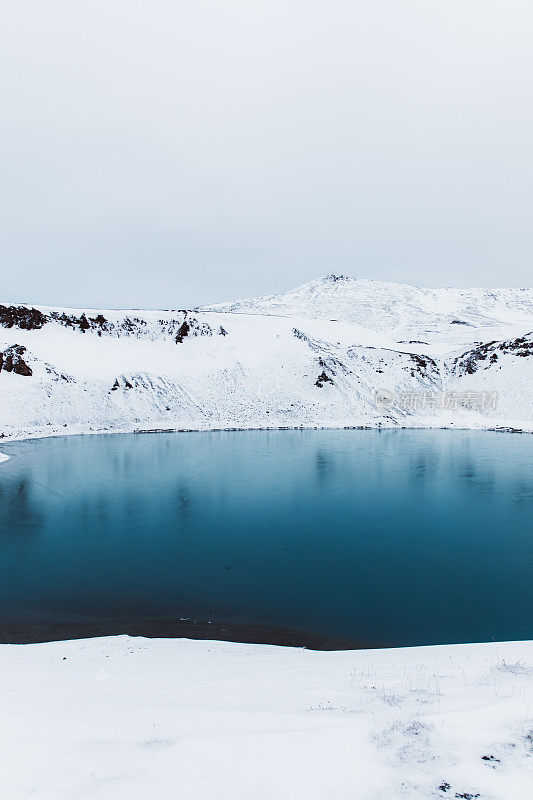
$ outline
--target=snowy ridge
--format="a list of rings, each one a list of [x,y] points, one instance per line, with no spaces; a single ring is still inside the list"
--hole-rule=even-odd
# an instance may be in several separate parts
[[[14,305],[0,305],[0,436],[8,438],[109,430],[298,427],[416,426],[494,427],[533,430],[533,343],[533,291],[516,289],[436,290],[329,276],[284,295],[202,310],[132,311],[78,310]]]
[[[424,330],[430,333],[445,329],[449,324],[464,325],[479,328],[509,325],[527,325],[533,318],[533,289],[428,289],[409,285],[366,280],[345,276],[328,275],[308,283],[287,293],[207,306],[200,309],[240,313],[267,314],[310,317],[320,319],[335,319],[355,323],[374,331]]]

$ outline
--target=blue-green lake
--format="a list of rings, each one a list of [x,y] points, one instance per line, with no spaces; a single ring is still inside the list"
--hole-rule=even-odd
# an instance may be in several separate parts
[[[81,436],[6,443],[0,449],[12,458],[0,466],[0,641],[28,641],[125,632],[155,635],[190,635],[325,646],[375,647],[533,638],[533,436],[486,432],[410,430],[304,430]]]

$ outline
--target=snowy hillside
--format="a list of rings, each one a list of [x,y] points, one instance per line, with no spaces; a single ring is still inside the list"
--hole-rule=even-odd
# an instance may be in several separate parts
[[[92,431],[154,429],[199,429],[229,427],[337,426],[429,426],[510,427],[533,431],[532,389],[533,385],[533,290],[504,289],[436,290],[328,276],[287,294],[197,310],[153,311],[82,310],[0,305],[0,435],[8,438]]]

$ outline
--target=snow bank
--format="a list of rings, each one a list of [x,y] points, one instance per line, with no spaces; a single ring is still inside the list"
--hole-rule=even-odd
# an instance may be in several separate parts
[[[151,640],[121,637],[20,646],[0,645],[0,675],[3,689],[1,739],[3,796],[11,798],[96,798],[106,800],[225,798],[239,800],[282,798],[384,800],[446,798],[526,799],[533,784],[533,642],[408,648],[391,650],[319,652],[279,647],[182,640]]]

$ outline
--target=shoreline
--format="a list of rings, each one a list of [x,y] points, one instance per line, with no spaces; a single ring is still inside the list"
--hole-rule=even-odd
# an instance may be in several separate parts
[[[153,618],[139,619],[127,618],[103,618],[99,620],[45,620],[34,622],[0,621],[0,646],[48,644],[56,642],[79,641],[123,636],[152,640],[159,639],[169,641],[180,639],[192,641],[209,641],[232,644],[301,649],[316,652],[379,651],[418,648],[465,647],[489,645],[495,643],[486,641],[418,643],[410,644],[387,642],[381,644],[313,633],[253,623],[225,623],[208,620],[165,618]],[[517,646],[523,643],[533,643],[533,638],[499,640],[500,645],[512,642]]]
[[[206,427],[130,428],[74,430],[67,431],[59,429],[51,432],[39,431],[31,433],[27,432],[19,434],[5,434],[0,437],[0,447],[5,444],[46,439],[80,436],[121,435],[128,434],[135,435],[159,433],[209,433],[267,431],[358,430],[380,431],[423,430],[478,431],[517,434],[533,434],[533,425],[528,428],[529,422],[524,426],[516,427],[510,424],[494,425],[455,425],[454,423],[433,425],[423,424],[404,425],[378,422],[374,424],[335,425],[331,424],[317,425],[273,425],[267,426],[253,425],[247,426],[231,425],[215,427]],[[12,457],[0,451],[0,464]]]
[[[27,645],[121,636],[152,639],[182,639],[268,646],[277,646],[318,651],[340,651],[370,649],[383,649],[390,646],[377,647],[368,642],[358,642],[353,640],[252,623],[223,623],[207,620],[167,618],[148,618],[144,619],[126,618],[104,618],[100,620],[76,621],[65,621],[43,620],[36,623],[0,621],[0,645]]]

